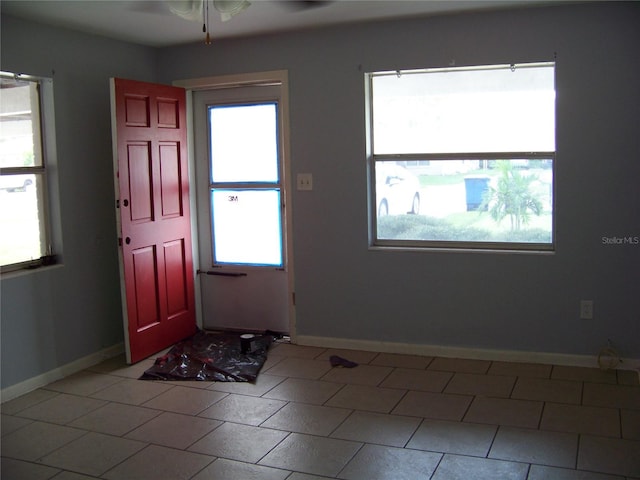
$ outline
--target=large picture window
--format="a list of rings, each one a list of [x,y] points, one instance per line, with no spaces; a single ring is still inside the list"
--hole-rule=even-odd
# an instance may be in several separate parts
[[[23,75],[0,72],[0,265],[3,272],[53,262],[53,249],[49,221],[49,204],[47,182],[47,164],[53,154],[53,105],[51,80]]]
[[[371,73],[367,75],[368,97],[368,139],[371,194],[371,243],[376,246],[467,248],[521,250],[552,250],[554,241],[555,85],[555,68],[553,63],[538,63]]]

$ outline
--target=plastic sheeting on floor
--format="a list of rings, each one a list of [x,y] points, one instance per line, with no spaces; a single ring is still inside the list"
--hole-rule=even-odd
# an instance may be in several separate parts
[[[211,333],[200,331],[193,336],[175,345],[164,355],[157,358],[153,366],[146,371],[139,379],[146,380],[181,380],[204,381],[243,382],[254,382],[267,357],[267,352],[273,340],[272,335],[256,335],[252,337],[246,334],[242,335],[229,333]]]

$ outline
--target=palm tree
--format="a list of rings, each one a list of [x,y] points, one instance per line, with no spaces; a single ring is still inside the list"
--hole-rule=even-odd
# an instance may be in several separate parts
[[[541,201],[536,194],[531,191],[531,183],[537,179],[536,175],[523,176],[520,171],[515,169],[510,161],[501,160],[496,162],[500,175],[495,188],[490,186],[484,197],[483,205],[490,205],[489,212],[492,218],[499,224],[505,217],[509,216],[512,231],[519,231],[523,225],[528,224],[531,212],[538,216],[542,213],[543,206]]]

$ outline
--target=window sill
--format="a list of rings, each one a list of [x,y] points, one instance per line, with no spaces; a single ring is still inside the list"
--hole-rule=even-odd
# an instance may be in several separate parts
[[[23,266],[25,267],[0,272],[0,278],[3,280],[8,280],[14,278],[20,277],[33,274],[40,272],[48,272],[52,270],[64,267],[64,263],[53,263],[48,265],[41,264],[29,266]]]
[[[399,246],[373,245],[368,247],[370,251],[385,252],[410,252],[433,253],[443,253],[486,254],[502,254],[549,255],[555,255],[555,250],[529,249],[502,249],[480,248],[468,248],[462,247],[458,248],[448,247],[421,247]]]

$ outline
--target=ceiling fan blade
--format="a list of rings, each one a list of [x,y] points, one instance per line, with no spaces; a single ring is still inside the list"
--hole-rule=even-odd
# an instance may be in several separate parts
[[[174,14],[182,18],[192,21],[203,21],[203,14],[204,0],[167,0],[170,11]]]
[[[252,4],[247,0],[213,0],[213,6],[220,14],[222,21],[228,21],[234,16],[240,13],[250,6]]]
[[[279,2],[284,6],[290,10],[303,11],[325,6],[331,4],[335,0],[284,0]]]

